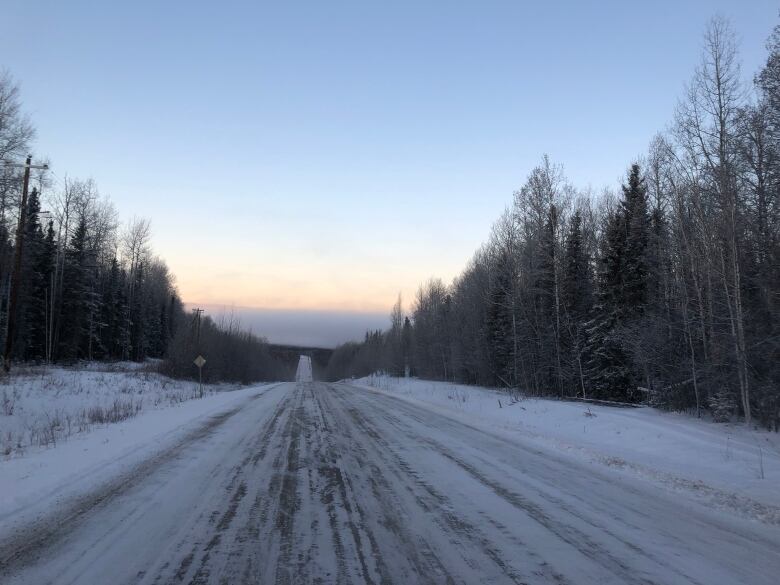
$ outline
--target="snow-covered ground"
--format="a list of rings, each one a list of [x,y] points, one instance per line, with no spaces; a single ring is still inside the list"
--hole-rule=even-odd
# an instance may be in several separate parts
[[[743,424],[717,424],[685,415],[664,412],[651,408],[620,408],[546,399],[524,398],[517,402],[510,401],[506,393],[491,389],[440,382],[398,378],[378,375],[364,378],[353,382],[437,411],[478,427],[531,441],[540,446],[553,448],[597,465],[607,466],[618,472],[650,480],[665,488],[691,495],[705,502],[760,521],[780,525],[780,434],[749,429]]]
[[[74,434],[68,440],[44,449],[34,449],[23,456],[0,459],[0,527],[10,528],[21,525],[49,512],[62,503],[90,491],[165,450],[187,435],[192,429],[212,417],[221,415],[240,406],[269,387],[266,383],[227,392],[210,392],[201,399],[174,402],[174,406],[144,409],[136,416],[114,424],[106,424],[93,427],[92,431]],[[81,380],[91,378],[80,372],[76,377]]]
[[[68,370],[28,373],[21,377],[29,391],[26,413],[49,404],[107,405],[119,395],[142,396],[145,405],[136,415],[114,424],[97,424],[60,442],[0,459],[0,582],[12,584],[117,583],[349,583],[662,583],[774,585],[780,566],[780,529],[778,436],[645,409],[626,409],[534,399],[511,402],[499,391],[439,383],[375,377],[348,384],[294,383],[262,384],[229,392],[213,392],[198,400],[178,400],[195,394],[194,385],[180,387],[145,372],[101,371],[95,367],[76,373]],[[41,379],[60,386],[60,394],[40,395]]]
[[[439,405],[399,400],[383,392],[347,384],[287,383],[220,395],[157,412],[174,412],[229,396],[241,397],[184,426],[151,455],[149,444],[136,447],[146,455],[135,465],[38,516],[25,507],[0,519],[0,581],[9,585],[102,583],[148,585],[157,583],[242,584],[314,583],[453,584],[606,584],[776,585],[780,564],[780,526],[763,524],[704,506],[616,470],[537,446],[532,440],[463,422]],[[91,433],[90,438],[157,414],[153,413]],[[77,445],[76,439],[44,454]],[[40,501],[61,499],[60,490]]]
[[[202,398],[197,383],[172,379],[150,371],[150,364],[123,363],[86,363],[74,368],[50,367],[18,368],[0,384],[0,522],[13,514],[20,523],[29,520],[26,511],[37,515],[73,495],[88,491],[101,482],[150,457],[186,432],[189,427],[207,417],[220,414],[256,393],[264,384],[239,390],[237,385],[204,385]]]
[[[114,363],[87,363],[73,368],[51,367],[32,367],[15,369],[11,376],[0,379],[0,458],[21,456],[40,448],[52,447],[74,435],[86,433],[97,427],[126,420],[143,412],[176,405],[199,396],[197,382],[174,380],[150,371],[152,364],[139,364],[131,362]],[[205,392],[210,393],[236,388],[233,386],[204,386]]]

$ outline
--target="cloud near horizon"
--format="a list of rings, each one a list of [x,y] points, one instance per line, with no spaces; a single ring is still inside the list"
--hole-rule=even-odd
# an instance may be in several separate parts
[[[355,341],[363,338],[367,330],[388,328],[389,322],[388,312],[370,312],[322,310],[274,309],[207,304],[186,303],[187,311],[197,306],[205,309],[206,314],[218,321],[222,317],[232,315],[236,316],[243,327],[275,344],[331,348],[348,341]]]

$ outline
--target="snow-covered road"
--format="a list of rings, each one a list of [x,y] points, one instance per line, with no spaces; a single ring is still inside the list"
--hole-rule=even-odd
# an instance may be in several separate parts
[[[481,430],[430,410],[379,393],[342,384],[292,383],[267,388],[231,409],[205,421],[174,444],[115,479],[22,527],[0,533],[0,582],[26,584],[179,583],[542,583],[777,584],[780,573],[780,528],[737,518],[608,470]]]

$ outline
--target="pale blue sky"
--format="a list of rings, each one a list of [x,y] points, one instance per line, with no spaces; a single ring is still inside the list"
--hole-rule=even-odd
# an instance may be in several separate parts
[[[408,299],[419,282],[432,274],[449,280],[461,269],[531,168],[545,152],[562,165],[577,187],[615,185],[631,160],[644,152],[651,137],[672,119],[674,105],[699,58],[702,30],[716,11],[731,18],[740,40],[746,79],[765,60],[764,42],[778,19],[776,1],[535,2],[102,2],[5,0],[0,28],[0,63],[21,82],[24,102],[40,130],[36,151],[49,156],[57,176],[93,177],[103,192],[110,194],[123,216],[142,215],[152,218],[155,247],[174,269],[185,301],[265,307],[377,311],[387,309],[400,289]]]

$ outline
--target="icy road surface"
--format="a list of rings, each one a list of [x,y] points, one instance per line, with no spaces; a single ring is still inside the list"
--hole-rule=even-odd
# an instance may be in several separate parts
[[[0,535],[0,582],[24,584],[185,583],[421,583],[724,584],[777,585],[780,572],[780,529],[707,509],[684,498],[596,467],[489,434],[434,412],[377,393],[340,384],[292,383],[269,388],[229,411],[212,418],[171,447],[90,494],[62,504],[56,513]]]

